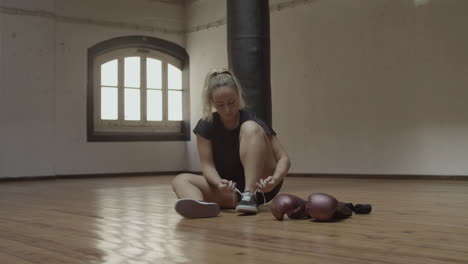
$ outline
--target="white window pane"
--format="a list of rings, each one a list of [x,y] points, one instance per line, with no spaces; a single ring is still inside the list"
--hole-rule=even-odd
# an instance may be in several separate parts
[[[168,89],[173,90],[182,90],[182,71],[170,64],[168,64]]]
[[[168,115],[168,119],[171,121],[181,121],[182,119],[182,91],[169,91],[168,96],[168,104],[169,108]]]
[[[105,87],[101,87],[101,119],[104,120],[117,120],[118,118],[118,90],[117,88]]]
[[[148,90],[147,93],[147,120],[150,121],[162,121],[162,91],[160,90]]]
[[[153,59],[151,58],[147,58],[147,88],[154,89],[162,89],[162,64],[160,60]]]
[[[110,61],[101,65],[101,86],[117,86],[118,84],[118,63],[117,59]]]
[[[125,66],[124,68],[125,72],[124,76],[125,78],[125,87],[130,87],[139,88],[140,86],[140,57],[126,57],[125,60]]]
[[[125,111],[125,120],[140,120],[140,90],[138,89],[127,89],[126,87],[125,92],[125,103],[124,101],[125,107],[124,106]]]

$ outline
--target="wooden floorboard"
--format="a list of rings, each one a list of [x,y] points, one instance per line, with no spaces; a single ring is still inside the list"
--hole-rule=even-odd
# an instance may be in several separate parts
[[[173,176],[147,176],[86,179],[0,182],[0,264],[109,263],[115,264],[132,263],[326,263],[468,263],[468,181],[339,179],[288,177],[281,192],[294,194],[304,198],[315,192],[328,193],[345,202],[373,204],[373,212],[368,215],[354,215],[348,219],[332,223],[321,223],[308,220],[288,220],[281,222],[274,219],[267,206],[262,206],[259,214],[254,216],[240,216],[232,210],[223,211],[219,217],[206,219],[184,219],[175,213],[173,206],[176,199],[169,184]]]

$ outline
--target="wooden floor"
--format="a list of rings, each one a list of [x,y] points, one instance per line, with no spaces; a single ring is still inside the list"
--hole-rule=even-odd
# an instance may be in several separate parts
[[[288,178],[281,192],[295,194],[304,198],[314,192],[323,192],[333,195],[342,201],[357,203],[372,203],[374,211],[369,215],[354,215],[349,219],[333,223],[322,223],[306,220],[277,222],[265,206],[257,216],[241,216],[231,211],[225,211],[217,218],[191,220],[183,219],[173,211],[173,205],[176,199],[170,186],[171,176],[135,177],[7,182],[0,182],[0,264],[6,264],[146,263],[311,263],[468,263],[468,181],[379,180]]]

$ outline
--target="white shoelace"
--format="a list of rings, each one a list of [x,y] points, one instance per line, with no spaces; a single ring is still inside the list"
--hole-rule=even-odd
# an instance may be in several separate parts
[[[256,196],[256,195],[259,191],[262,195],[263,197],[263,203],[261,204],[266,204],[266,198],[265,193],[260,190],[261,189],[256,189],[254,193],[252,194]],[[235,191],[233,193],[233,207],[236,207],[235,199],[235,195],[236,195],[235,192],[240,194],[242,197],[242,193],[239,189],[235,188]]]

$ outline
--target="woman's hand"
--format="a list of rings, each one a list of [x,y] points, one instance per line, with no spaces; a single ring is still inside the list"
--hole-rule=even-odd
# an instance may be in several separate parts
[[[270,176],[264,179],[260,179],[260,181],[256,183],[257,186],[259,190],[265,193],[272,191],[278,183],[280,181],[272,176]]]
[[[236,183],[232,181],[224,179],[221,179],[217,186],[220,191],[223,192],[229,193],[234,192],[236,187]]]

